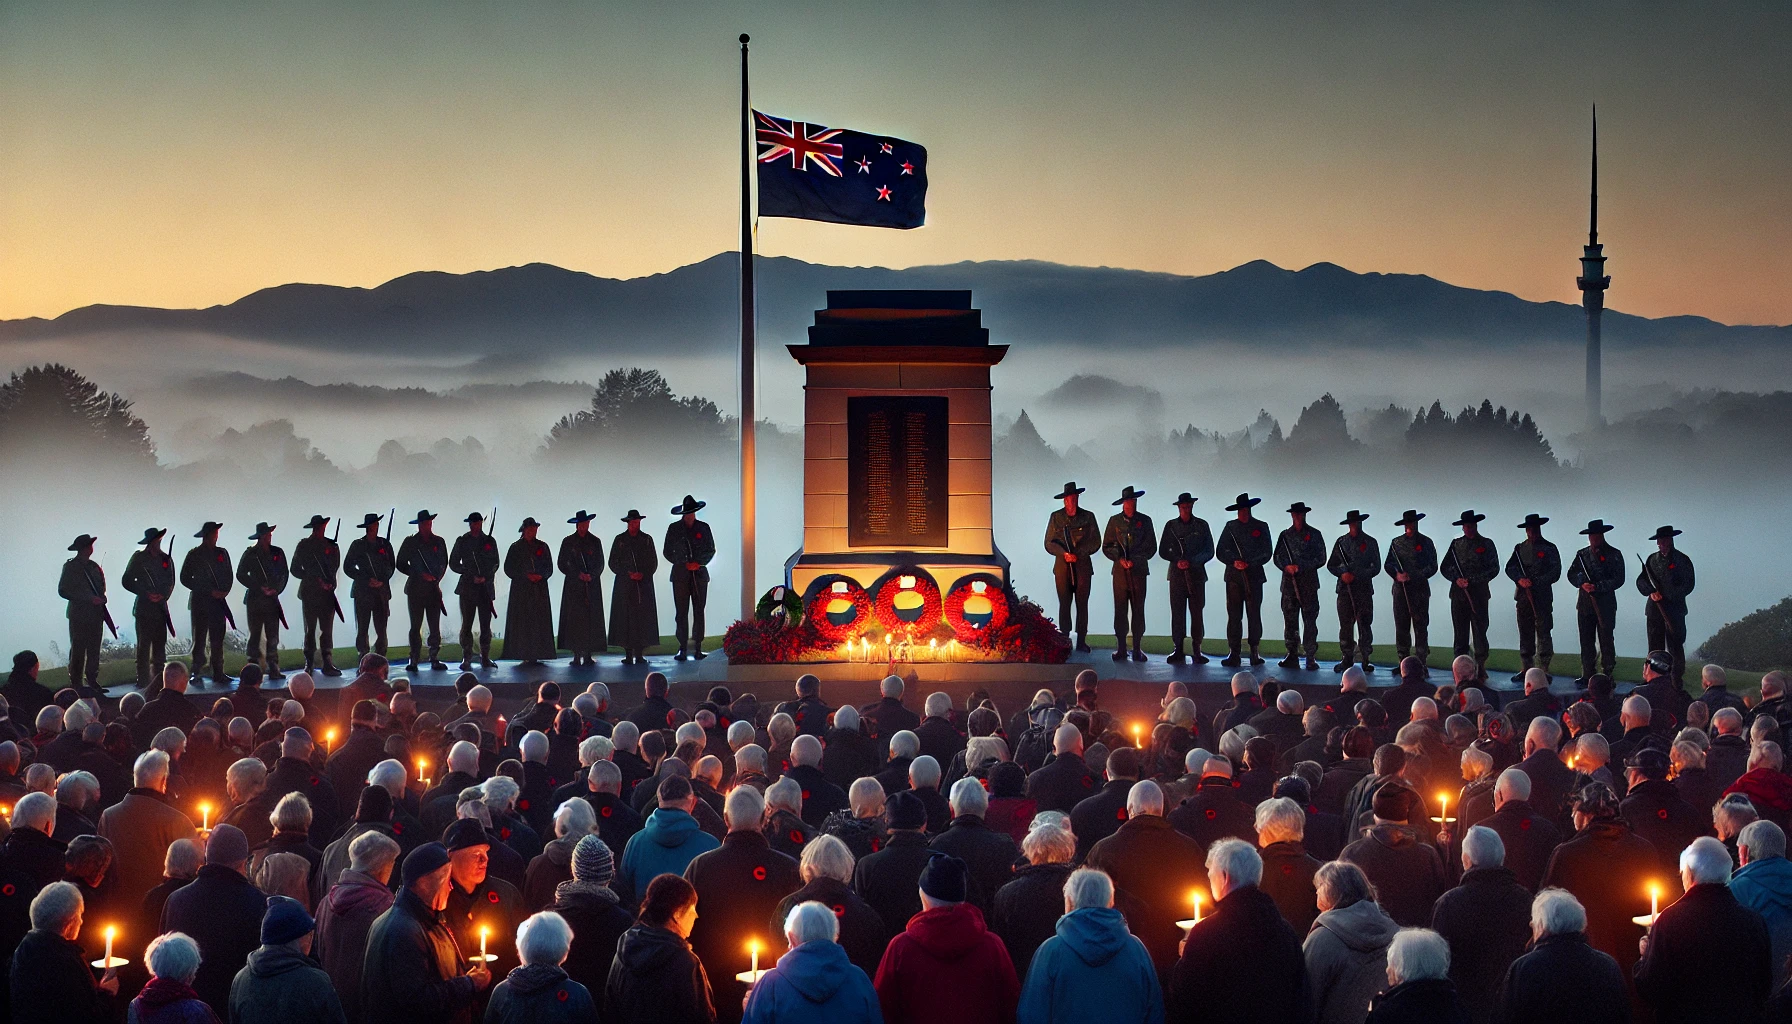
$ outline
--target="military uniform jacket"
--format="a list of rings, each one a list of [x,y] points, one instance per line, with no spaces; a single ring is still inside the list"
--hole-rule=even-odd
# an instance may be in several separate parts
[[[1263,566],[1272,559],[1273,547],[1267,524],[1254,518],[1241,521],[1236,519],[1227,522],[1216,546],[1216,557],[1226,563],[1225,578],[1238,579],[1239,571],[1230,564],[1235,561],[1250,562],[1249,578],[1258,583],[1265,583],[1266,575]]]
[[[1614,594],[1622,586],[1625,576],[1625,563],[1623,554],[1607,543],[1596,550],[1590,546],[1582,548],[1571,562],[1567,570],[1567,580],[1578,590],[1585,583],[1594,583],[1594,594]]]
[[[1659,589],[1663,596],[1661,604],[1670,611],[1682,616],[1686,614],[1686,596],[1693,591],[1695,584],[1694,566],[1690,558],[1676,548],[1665,554],[1658,551],[1648,556],[1644,567],[1640,567],[1636,580],[1637,589],[1644,595],[1655,593]]]
[[[1531,589],[1532,598],[1546,603],[1551,600],[1551,586],[1561,578],[1562,566],[1559,551],[1552,542],[1541,540],[1534,544],[1528,538],[1515,546],[1505,566],[1505,574],[1515,582],[1528,578],[1534,583]],[[1524,588],[1515,586],[1515,600],[1526,601]]]
[[[708,524],[699,520],[689,527],[680,519],[668,525],[663,539],[662,550],[669,567],[669,579],[676,583],[686,582],[693,578],[706,582],[710,579],[707,566],[716,554],[713,532]],[[686,562],[697,562],[701,566],[694,573],[686,568]]]
[[[134,553],[127,566],[120,584],[125,590],[138,596],[132,610],[135,615],[157,615],[171,595],[176,583],[176,576],[170,554],[146,549]],[[152,594],[162,597],[162,602],[154,602],[147,598]]]
[[[553,560],[549,547],[538,539],[519,538],[507,549],[503,571],[511,581],[505,624],[505,656],[524,660],[546,660],[555,657],[556,641],[553,628],[548,578],[553,575]],[[527,578],[531,574],[542,577],[538,582]]]
[[[1443,576],[1453,584],[1456,579],[1467,579],[1473,584],[1486,584],[1500,574],[1500,565],[1494,545],[1486,536],[1477,535],[1473,537],[1460,537],[1453,540],[1445,550],[1440,571]]]
[[[1046,550],[1055,556],[1054,575],[1061,576],[1073,569],[1078,579],[1092,576],[1092,566],[1088,559],[1102,547],[1100,529],[1094,514],[1087,509],[1081,508],[1071,517],[1061,507],[1050,516],[1044,542]],[[1067,553],[1078,555],[1078,561],[1074,564],[1065,562],[1063,556]]]
[[[1295,564],[1300,571],[1294,578],[1301,586],[1313,589],[1318,587],[1317,570],[1326,564],[1327,550],[1321,532],[1309,525],[1302,527],[1290,527],[1279,533],[1274,551],[1274,563],[1282,573],[1283,579],[1287,579],[1286,567]]]
[[[92,598],[96,596],[104,598],[106,586],[103,571],[91,558],[77,556],[66,561],[61,571],[58,593],[67,603],[67,618],[72,621],[92,624],[103,621],[105,611],[103,605],[93,605]]]
[[[1398,573],[1404,572],[1410,577],[1405,586],[1419,585],[1428,587],[1428,580],[1438,573],[1437,548],[1433,541],[1421,533],[1409,536],[1403,531],[1391,541],[1383,567],[1390,579],[1394,579]]]
[[[245,549],[238,561],[236,576],[238,581],[245,587],[245,601],[250,603],[265,602],[276,602],[289,583],[290,575],[284,551],[278,547],[270,545],[264,550],[258,543]],[[261,593],[263,586],[274,591],[271,595]]]
[[[1343,593],[1348,589],[1364,590],[1373,594],[1372,580],[1381,570],[1381,555],[1378,541],[1364,532],[1354,536],[1347,532],[1334,542],[1327,568],[1334,576],[1340,577],[1337,583],[1337,593]],[[1354,580],[1352,584],[1346,584],[1341,577],[1346,572],[1353,574]]]
[[[1157,553],[1168,562],[1167,578],[1174,578],[1186,571],[1178,569],[1176,563],[1185,560],[1189,562],[1187,578],[1197,583],[1207,582],[1205,564],[1214,558],[1215,547],[1208,523],[1202,518],[1192,517],[1185,523],[1179,515],[1167,520],[1162,531]]]
[[[388,540],[382,537],[369,538],[364,536],[350,544],[343,571],[354,581],[351,592],[354,599],[360,601],[378,598],[390,599],[389,584],[397,568],[396,556]],[[388,586],[376,589],[368,585],[368,580],[378,580]]]
[[[1144,579],[1148,574],[1147,562],[1156,552],[1157,535],[1152,519],[1144,513],[1135,513],[1129,520],[1124,513],[1118,513],[1109,518],[1103,538],[1102,551],[1113,561],[1112,574],[1118,577],[1129,572],[1119,564],[1123,558],[1134,562],[1130,574]]]
[[[206,546],[202,545],[189,550],[183,560],[180,575],[181,584],[190,590],[189,606],[190,610],[199,610],[208,606],[213,599],[209,596],[214,589],[227,595],[233,586],[230,558],[227,552],[219,545]]]
[[[580,573],[586,573],[593,577],[589,585],[595,588],[601,580],[601,576],[605,569],[605,561],[601,541],[596,535],[588,533],[582,536],[576,532],[563,538],[559,550],[557,564],[566,582],[564,589],[569,592],[575,587],[582,590],[586,584],[577,578]]]
[[[340,563],[340,550],[338,544],[328,538],[309,535],[299,541],[295,546],[291,568],[292,575],[300,580],[298,595],[301,602],[328,602],[333,592],[324,589],[324,584],[334,584],[337,580]]]
[[[446,543],[439,535],[412,534],[404,539],[396,556],[396,569],[408,576],[404,589],[407,595],[418,594],[427,595],[433,591],[439,594],[449,561]],[[436,577],[434,583],[421,579],[424,574]]]
[[[500,560],[497,543],[489,534],[481,533],[476,535],[469,531],[456,539],[448,566],[460,576],[454,592],[459,596],[483,602],[495,600],[495,580],[500,568]],[[486,582],[482,584],[474,582],[475,577],[483,577]]]

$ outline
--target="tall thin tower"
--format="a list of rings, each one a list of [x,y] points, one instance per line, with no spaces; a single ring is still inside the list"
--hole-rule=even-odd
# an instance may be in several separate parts
[[[1586,393],[1589,427],[1597,427],[1603,424],[1601,405],[1602,384],[1601,379],[1601,324],[1605,291],[1612,280],[1604,272],[1603,246],[1598,239],[1597,219],[1598,205],[1597,180],[1597,113],[1595,104],[1593,111],[1589,238],[1581,259],[1581,274],[1576,283],[1583,294],[1583,307],[1587,316]]]

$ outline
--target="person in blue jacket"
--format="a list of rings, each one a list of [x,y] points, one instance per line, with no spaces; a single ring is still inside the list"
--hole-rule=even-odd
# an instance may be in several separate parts
[[[660,782],[657,794],[657,806],[644,825],[625,845],[614,886],[623,906],[631,911],[639,906],[652,879],[661,874],[683,875],[690,862],[699,855],[719,847],[719,841],[701,829],[692,813],[698,799],[687,778],[669,775]]]
[[[1064,886],[1066,913],[1058,921],[1055,936],[1044,943],[1035,954],[1023,986],[1017,1010],[1017,1024],[1081,1024],[1097,1020],[1116,1023],[1163,1024],[1165,1013],[1163,994],[1150,956],[1142,942],[1128,931],[1123,915],[1113,907],[1114,890],[1111,878],[1100,870],[1082,869],[1071,874]]]
[[[864,971],[852,963],[837,941],[838,922],[832,910],[820,902],[808,901],[795,906],[786,917],[785,930],[790,949],[751,987],[745,1003],[744,1024],[882,1024],[883,1019],[877,994]]]

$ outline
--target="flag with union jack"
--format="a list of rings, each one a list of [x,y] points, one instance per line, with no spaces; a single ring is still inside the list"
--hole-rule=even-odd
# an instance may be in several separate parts
[[[926,151],[921,145],[899,139],[781,118],[754,111],[758,172],[758,215],[891,228],[915,228],[925,221]]]

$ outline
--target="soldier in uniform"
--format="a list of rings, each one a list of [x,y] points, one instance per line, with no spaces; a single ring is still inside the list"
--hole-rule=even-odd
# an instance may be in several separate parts
[[[1227,567],[1223,575],[1226,586],[1228,622],[1227,635],[1230,655],[1220,663],[1226,667],[1238,667],[1241,663],[1241,642],[1246,638],[1245,619],[1248,615],[1248,639],[1251,665],[1260,666],[1264,663],[1259,653],[1261,634],[1261,603],[1266,576],[1263,566],[1271,560],[1273,547],[1266,524],[1254,518],[1250,510],[1262,500],[1241,492],[1226,511],[1237,513],[1236,519],[1227,523],[1216,546],[1216,557],[1226,560]]]
[[[609,640],[624,650],[623,665],[645,664],[644,648],[659,643],[656,600],[652,578],[658,563],[652,538],[641,530],[640,525],[644,517],[632,508],[622,520],[628,527],[612,540],[608,564],[613,577],[610,612]]]
[[[445,670],[446,666],[438,657],[441,642],[440,619],[443,612],[442,580],[448,568],[449,557],[446,543],[433,532],[434,513],[422,509],[411,523],[419,528],[402,542],[395,560],[396,570],[407,575],[405,590],[410,619],[409,639],[410,657],[406,670],[414,672],[419,668],[423,623],[427,620],[430,663],[433,670]]]
[[[1166,660],[1171,664],[1182,664],[1187,660],[1206,665],[1208,660],[1203,653],[1205,588],[1207,577],[1205,566],[1214,556],[1214,543],[1208,522],[1192,514],[1193,505],[1197,499],[1185,490],[1176,499],[1177,516],[1168,520],[1162,530],[1158,551],[1168,564],[1167,574],[1171,606],[1171,626],[1174,651]],[[1192,638],[1192,652],[1186,659],[1183,650],[1184,636]]]
[[[469,529],[455,540],[448,566],[460,576],[455,591],[458,598],[461,621],[460,640],[463,656],[460,666],[461,671],[471,670],[475,619],[478,625],[481,666],[488,669],[494,665],[490,657],[491,621],[495,614],[495,597],[496,577],[500,569],[500,558],[495,540],[484,533],[484,515],[474,511],[464,521]]]
[[[396,558],[390,543],[378,533],[382,517],[368,512],[361,525],[365,535],[351,543],[344,564],[344,571],[353,581],[351,593],[357,615],[356,647],[358,655],[366,655],[370,650],[385,657],[388,649],[387,628],[391,604],[390,581],[396,570]],[[369,646],[369,628],[371,624],[374,634],[373,644]]]
[[[681,518],[670,524],[663,539],[662,550],[668,565],[675,606],[675,633],[680,648],[674,659],[682,661],[689,657],[703,659],[702,643],[709,576],[707,566],[716,552],[712,529],[696,518],[696,512],[707,505],[687,493],[681,505],[669,511]]]
[[[1333,670],[1340,674],[1354,663],[1359,652],[1363,672],[1374,672],[1371,662],[1373,640],[1372,627],[1374,595],[1373,579],[1381,570],[1381,554],[1377,540],[1363,532],[1361,524],[1370,516],[1352,509],[1340,524],[1347,526],[1347,533],[1336,539],[1326,568],[1337,578],[1338,615],[1340,623],[1341,659]]]
[[[104,628],[109,617],[106,606],[104,570],[91,559],[96,538],[83,533],[66,548],[75,555],[65,562],[59,578],[59,596],[67,602],[70,643],[68,677],[70,685],[79,687],[84,681],[89,690],[96,690]]]
[[[1580,638],[1582,674],[1577,681],[1582,687],[1597,670],[1611,676],[1616,662],[1614,631],[1617,609],[1616,592],[1622,585],[1625,573],[1624,556],[1605,541],[1605,535],[1613,528],[1601,519],[1593,519],[1580,534],[1588,537],[1588,544],[1577,552],[1566,573],[1568,581],[1578,589],[1577,616]]]
[[[1059,606],[1058,625],[1064,636],[1069,637],[1073,630],[1072,607],[1074,602],[1074,630],[1077,651],[1087,653],[1088,601],[1092,581],[1093,565],[1088,559],[1102,547],[1100,529],[1093,513],[1079,508],[1078,496],[1086,490],[1070,481],[1055,499],[1063,501],[1063,508],[1053,512],[1049,519],[1045,539],[1045,549],[1055,557],[1054,574]]]
[[[1515,597],[1521,669],[1511,680],[1522,683],[1525,671],[1532,667],[1540,667],[1547,675],[1553,655],[1553,584],[1561,578],[1562,567],[1559,552],[1555,545],[1543,538],[1540,527],[1550,519],[1531,512],[1520,525],[1527,537],[1515,547],[1505,566],[1505,574],[1515,582]]]
[[[1301,664],[1299,658],[1304,645],[1307,671],[1317,671],[1319,592],[1318,569],[1326,564],[1326,547],[1321,533],[1307,523],[1307,514],[1312,510],[1303,502],[1296,502],[1287,509],[1291,517],[1291,526],[1278,535],[1273,562],[1281,572],[1280,602],[1283,615],[1286,656],[1279,664],[1284,668],[1297,669]]]
[[[132,555],[121,581],[123,588],[136,596],[133,611],[137,641],[136,662],[137,685],[147,692],[161,678],[166,658],[166,642],[174,633],[168,602],[177,581],[171,555],[162,551],[160,541],[167,531],[153,528],[147,528],[139,545],[144,549]]]
[[[1669,652],[1672,658],[1672,679],[1676,686],[1684,686],[1686,621],[1687,609],[1685,599],[1695,588],[1695,575],[1692,560],[1676,548],[1672,538],[1683,532],[1664,524],[1652,537],[1659,548],[1644,561],[1636,580],[1637,589],[1649,600],[1646,606],[1646,627],[1649,649]]]
[[[227,625],[235,626],[227,601],[233,583],[230,556],[216,543],[222,523],[207,521],[195,535],[202,543],[189,550],[181,562],[180,582],[190,591],[189,607],[192,620],[192,677],[202,677],[209,649],[214,681],[221,685],[232,682],[224,668],[223,655],[224,633]]]
[[[333,629],[336,618],[342,614],[336,591],[341,556],[338,544],[323,534],[329,518],[314,514],[307,526],[312,531],[295,546],[291,567],[292,575],[300,580],[298,595],[300,600],[304,634],[303,644],[306,672],[316,671],[318,650],[321,645],[321,671],[327,677],[339,677],[342,673],[333,663]]]
[[[1145,493],[1128,484],[1113,503],[1122,509],[1107,522],[1102,545],[1103,552],[1113,563],[1114,627],[1117,645],[1114,660],[1124,660],[1127,656],[1127,637],[1129,630],[1132,640],[1132,660],[1140,662],[1147,660],[1141,646],[1145,628],[1144,615],[1149,560],[1156,552],[1156,529],[1150,517],[1137,511],[1137,499]]]
[[[557,563],[563,578],[562,600],[557,646],[573,652],[572,667],[590,667],[594,665],[593,653],[606,650],[608,644],[601,587],[604,556],[601,541],[590,533],[590,523],[597,517],[582,509],[568,521],[576,530],[563,539],[559,549]]]
[[[285,678],[278,665],[278,631],[284,623],[284,613],[279,599],[289,582],[290,576],[285,553],[270,543],[275,527],[261,521],[249,539],[256,541],[239,558],[236,575],[245,588],[244,600],[248,629],[247,661],[264,667],[266,679],[279,680]]]
[[[1451,608],[1454,631],[1453,646],[1455,655],[1473,654],[1478,666],[1476,682],[1485,684],[1486,679],[1485,666],[1489,649],[1487,635],[1490,592],[1488,583],[1499,574],[1500,566],[1493,543],[1479,533],[1477,524],[1487,517],[1466,509],[1454,524],[1462,529],[1462,535],[1451,542],[1443,559],[1440,571],[1451,583]]]
[[[540,523],[528,516],[519,527],[521,537],[510,546],[505,555],[504,572],[511,581],[505,624],[505,654],[528,666],[539,665],[556,655],[548,578],[553,574],[553,560],[547,545],[536,538]]]
[[[1418,524],[1426,515],[1409,508],[1398,522],[1404,533],[1391,540],[1383,569],[1394,582],[1392,594],[1397,658],[1401,661],[1415,655],[1423,666],[1429,655],[1428,633],[1429,623],[1430,578],[1436,575],[1438,567],[1435,543],[1419,531]]]

